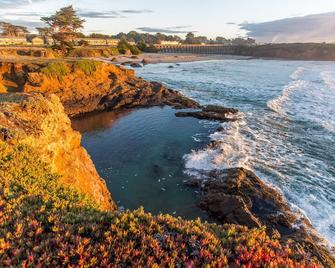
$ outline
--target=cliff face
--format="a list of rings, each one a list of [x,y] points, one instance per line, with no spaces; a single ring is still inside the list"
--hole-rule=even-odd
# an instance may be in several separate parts
[[[97,110],[125,108],[140,106],[169,105],[179,108],[191,108],[200,107],[197,103],[183,96],[178,92],[171,90],[156,82],[148,82],[140,78],[135,77],[134,71],[126,69],[109,64],[84,60],[72,63],[55,61],[50,63],[39,64],[17,63],[5,62],[0,65],[0,85],[9,92],[33,92],[52,93],[57,95],[63,104],[66,112],[69,116],[76,116],[85,113]]]
[[[60,182],[66,185],[72,186],[80,192],[85,194],[94,199],[101,209],[113,209],[115,207],[105,183],[99,176],[90,158],[84,148],[81,147],[81,135],[72,129],[70,120],[66,115],[58,97],[54,95],[46,95],[45,97],[40,94],[4,94],[0,96],[0,141],[6,142],[8,145],[18,143],[27,145],[34,149],[39,155],[42,161],[50,165],[51,171],[61,176]]]
[[[238,46],[234,48],[234,52],[233,54],[245,56],[250,56],[260,58],[277,58],[293,60],[310,60],[331,61],[335,60],[335,44],[309,43],[296,43],[294,44],[271,44],[252,46]]]
[[[48,48],[28,47],[2,47],[0,50],[0,56],[3,57],[17,57],[24,56],[42,58],[54,58],[60,56],[56,52]]]

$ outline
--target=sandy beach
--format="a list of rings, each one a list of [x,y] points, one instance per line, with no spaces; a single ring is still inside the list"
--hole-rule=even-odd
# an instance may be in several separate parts
[[[144,53],[137,56],[128,56],[120,55],[115,57],[115,62],[120,63],[141,63],[144,59],[148,64],[167,63],[191,62],[198,61],[221,60],[234,59],[248,59],[251,57],[232,55],[209,55],[201,54],[179,53]],[[109,60],[108,58],[104,60]]]

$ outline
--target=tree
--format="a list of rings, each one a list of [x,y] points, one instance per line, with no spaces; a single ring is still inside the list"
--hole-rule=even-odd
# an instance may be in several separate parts
[[[190,32],[186,35],[185,42],[185,43],[189,44],[193,44],[194,42],[195,37],[194,33]]]
[[[0,26],[1,34],[2,36],[17,37],[24,36],[29,33],[29,32],[26,27],[22,26],[13,25],[13,24],[5,22],[0,22]]]
[[[70,5],[59,10],[53,15],[49,17],[42,17],[41,20],[47,24],[50,33],[55,42],[59,45],[62,50],[67,50],[68,48],[73,46],[74,40],[78,35],[83,27],[84,20],[78,17],[72,5]]]

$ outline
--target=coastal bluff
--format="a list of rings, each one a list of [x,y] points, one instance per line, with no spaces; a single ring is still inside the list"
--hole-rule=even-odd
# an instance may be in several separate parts
[[[0,92],[16,92],[29,93],[33,92],[50,93],[57,95],[60,99],[64,107],[66,114],[72,117],[81,115],[90,112],[108,109],[113,109],[139,107],[145,107],[159,105],[168,105],[177,108],[199,108],[199,105],[194,101],[185,97],[178,92],[167,88],[162,84],[155,82],[149,82],[135,76],[135,71],[110,64],[88,60],[80,60],[72,62],[68,62],[55,60],[43,63],[2,62],[0,65]]]
[[[111,210],[116,208],[104,180],[98,174],[92,161],[86,151],[81,145],[81,135],[72,129],[70,119],[65,115],[63,107],[57,96],[49,94],[43,96],[39,94],[0,94],[0,142],[8,146],[14,145],[19,143],[31,147],[39,156],[39,158],[50,166],[51,171],[60,175],[60,183],[76,189],[81,193],[87,194],[91,198],[98,204],[101,209],[107,210]]]

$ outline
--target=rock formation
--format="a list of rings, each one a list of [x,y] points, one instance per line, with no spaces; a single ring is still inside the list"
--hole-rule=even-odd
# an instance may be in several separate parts
[[[221,107],[222,106],[208,105],[197,111],[177,112],[176,115],[178,117],[194,117],[198,119],[212,120],[224,122],[235,121],[236,119],[230,117],[231,115],[235,115],[239,112],[238,111],[237,109]]]
[[[63,104],[66,112],[71,117],[98,110],[136,107],[143,106],[168,105],[178,108],[197,108],[200,106],[196,102],[185,97],[178,92],[167,88],[161,84],[156,82],[148,82],[140,78],[135,77],[134,71],[120,67],[105,63],[100,63],[89,61],[85,61],[74,63],[68,63],[55,61],[48,64],[4,63],[0,64],[0,85],[9,91],[30,93],[29,92],[53,93],[57,95]]]
[[[0,141],[10,144],[18,143],[27,145],[33,148],[40,156],[42,161],[50,164],[51,171],[61,176],[60,182],[75,188],[80,192],[86,194],[95,200],[101,209],[109,210],[115,208],[109,192],[103,179],[100,178],[89,156],[86,151],[81,145],[81,135],[71,128],[71,122],[64,112],[64,109],[57,96],[48,94],[44,96],[37,94],[4,94],[0,95]]]
[[[259,228],[266,225],[268,234],[274,236],[281,237],[282,241],[292,240],[302,245],[306,251],[310,252],[314,255],[327,267],[335,267],[335,259],[329,253],[328,249],[322,245],[324,241],[318,236],[316,231],[305,217],[297,212],[293,212],[281,193],[275,189],[267,185],[251,171],[241,168],[235,168],[222,171],[217,170],[202,174],[201,179],[197,178],[186,181],[187,185],[200,188],[202,193],[199,205],[211,215],[223,223],[236,224],[247,226],[251,228]]]

